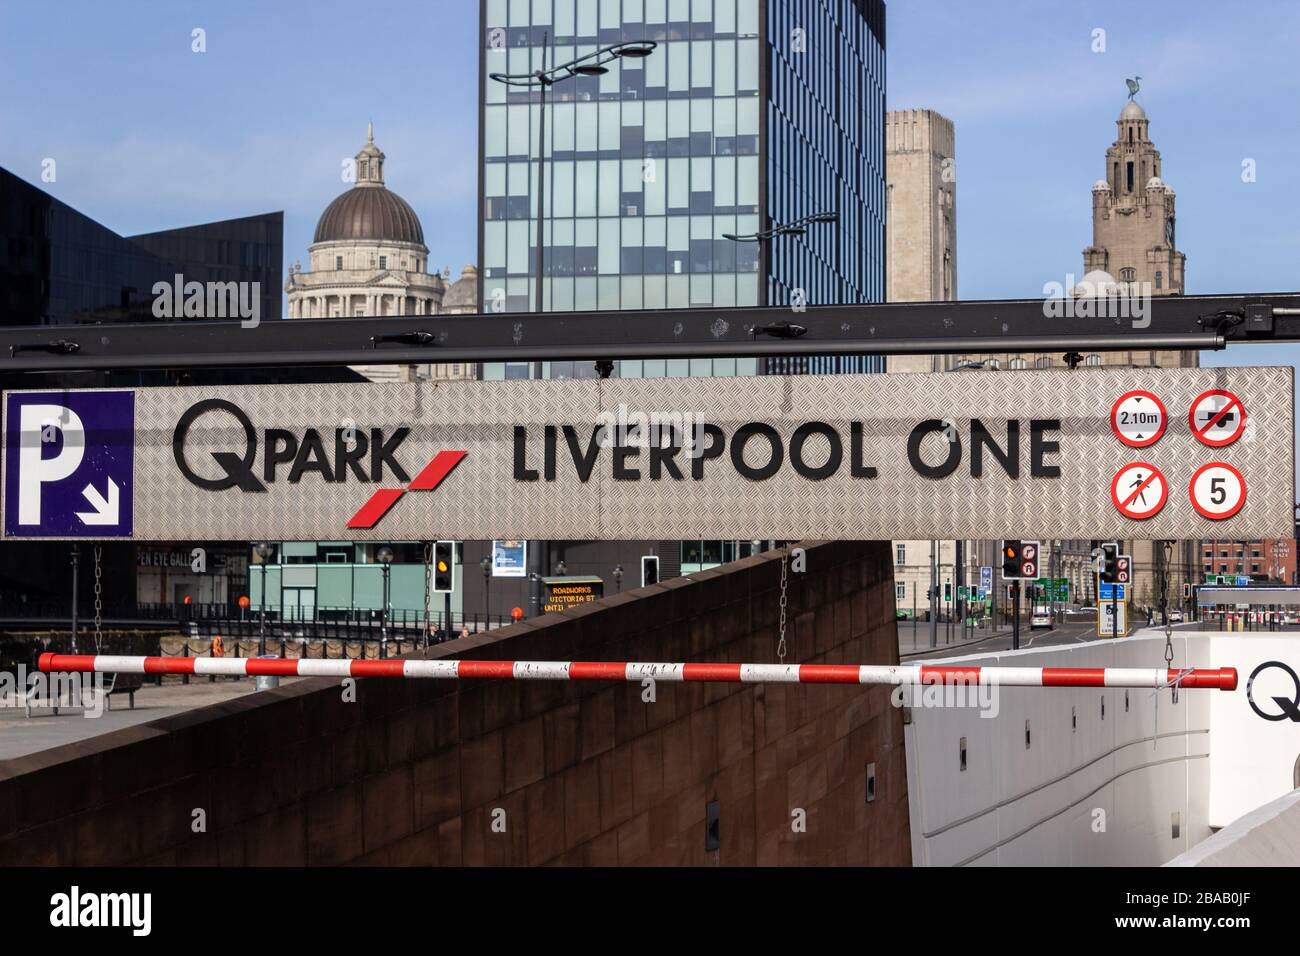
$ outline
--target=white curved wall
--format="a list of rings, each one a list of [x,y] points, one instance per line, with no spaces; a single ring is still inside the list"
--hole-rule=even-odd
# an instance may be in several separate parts
[[[1008,688],[997,694],[998,717],[982,718],[971,708],[913,708],[905,736],[914,864],[924,865],[1155,865],[1171,859],[1211,834],[1208,820],[1211,695],[1221,691],[1183,691],[1175,705],[1166,691],[1142,690],[1127,690],[1120,689]],[[944,663],[1101,667],[1163,667],[1163,635],[948,659]],[[1209,666],[1210,636],[1193,633],[1174,636],[1175,666]],[[967,766],[960,770],[959,740],[967,740]],[[1030,721],[1030,746],[1025,749],[1025,721]],[[1172,814],[1178,814],[1178,836],[1173,835]]]

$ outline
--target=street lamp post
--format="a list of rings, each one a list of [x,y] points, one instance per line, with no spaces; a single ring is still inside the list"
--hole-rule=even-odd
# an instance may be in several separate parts
[[[488,556],[484,556],[480,562],[484,580],[484,629],[488,629],[489,611],[489,594],[492,566],[492,559]]]
[[[255,550],[260,560],[262,582],[259,606],[259,656],[264,656],[266,652],[265,622],[267,587],[267,561],[273,550],[267,542],[263,541],[256,545]]]
[[[839,223],[839,216],[838,212],[819,212],[784,224],[776,223],[771,224],[768,229],[749,234],[739,235],[727,233],[722,233],[722,238],[738,242],[765,242],[779,236],[801,235],[806,234],[808,225],[816,223]]]
[[[545,170],[546,164],[545,133],[548,89],[557,83],[579,76],[599,76],[608,73],[607,64],[621,58],[645,58],[658,46],[654,41],[631,41],[608,46],[563,64],[546,69],[546,56],[550,40],[548,31],[543,34],[541,69],[525,74],[490,73],[489,78],[506,86],[539,89],[539,133],[537,151],[538,158],[536,215],[537,219],[535,273],[535,312],[543,312]],[[528,545],[529,599],[529,615],[540,614],[542,555],[539,541],[529,541]],[[597,368],[602,378],[612,373],[612,362],[597,362]],[[542,365],[541,361],[534,363],[533,378],[541,378]]]
[[[386,658],[388,609],[390,600],[390,566],[395,554],[389,546],[385,545],[378,550],[376,557],[382,566],[383,578],[383,592],[380,621],[381,629],[381,640],[380,655],[381,659]]]
[[[613,570],[613,576],[616,583],[616,593],[621,593],[621,583],[624,573],[624,567],[620,564],[616,564]]]
[[[77,641],[79,628],[78,623],[78,587],[79,547],[75,542],[71,549],[70,563],[72,570],[71,615],[71,630],[70,653],[74,655],[78,654],[78,645]]]
[[[543,34],[542,68],[527,74],[491,73],[489,78],[508,86],[539,89],[540,97],[538,151],[538,183],[536,212],[538,219],[536,239],[535,311],[543,312],[544,210],[546,154],[545,137],[547,90],[555,84],[579,76],[600,76],[609,72],[607,64],[621,58],[646,58],[658,45],[653,41],[630,41],[611,45],[566,63],[547,69],[546,58],[549,36],[549,32]]]

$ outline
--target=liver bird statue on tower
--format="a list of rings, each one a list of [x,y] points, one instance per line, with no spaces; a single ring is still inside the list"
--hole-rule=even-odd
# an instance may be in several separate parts
[[[1125,82],[1127,86],[1129,99],[1131,102],[1140,89],[1141,76],[1136,76],[1132,78],[1126,78]]]

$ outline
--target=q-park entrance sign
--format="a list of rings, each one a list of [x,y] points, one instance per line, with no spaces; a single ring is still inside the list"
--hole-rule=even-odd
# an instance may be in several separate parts
[[[8,392],[3,395],[3,534],[6,539],[254,540],[453,539],[829,538],[856,539],[982,538],[999,531],[1051,539],[1258,539],[1294,534],[1292,369],[1086,369],[1035,372],[1033,388],[1007,372],[385,384],[295,385]],[[1206,445],[1192,407],[1213,390],[1230,392],[1254,426],[1229,445]],[[1159,439],[1135,449],[1111,425],[1116,402],[1136,391],[1156,397],[1167,412]],[[1192,477],[1208,465],[1240,474],[1250,490],[1230,509],[1213,510],[1215,489]],[[1142,474],[1116,490],[1116,475]]]

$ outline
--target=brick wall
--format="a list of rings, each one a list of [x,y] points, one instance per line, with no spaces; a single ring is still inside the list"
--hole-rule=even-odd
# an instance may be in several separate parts
[[[658,684],[656,702],[643,702],[639,684],[361,680],[353,703],[344,703],[338,680],[310,679],[8,762],[0,770],[0,864],[530,864],[910,864],[910,849],[901,713],[888,705],[889,688],[819,685]],[[429,655],[503,659],[774,662],[779,612],[780,554],[770,553],[446,646]],[[807,572],[789,574],[787,661],[897,663],[888,542],[807,544]],[[705,851],[706,805],[720,805],[720,848]],[[866,766],[876,764],[876,798],[866,800]],[[194,809],[206,811],[207,833],[192,832]],[[796,807],[806,812],[806,833],[791,829]]]

